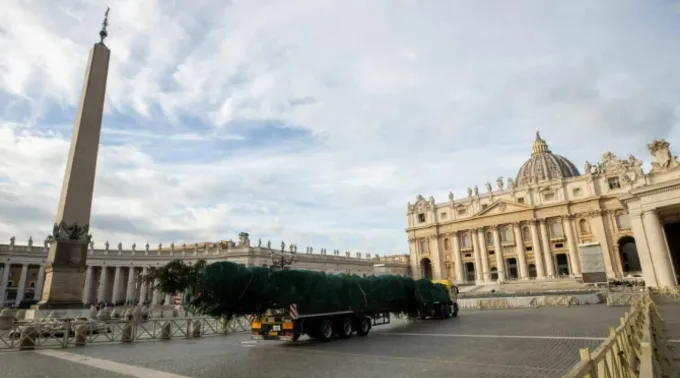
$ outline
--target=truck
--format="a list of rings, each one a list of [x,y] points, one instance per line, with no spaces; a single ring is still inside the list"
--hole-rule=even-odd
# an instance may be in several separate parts
[[[357,336],[367,336],[373,327],[390,323],[390,315],[389,311],[375,312],[366,312],[349,310],[325,313],[304,314],[298,313],[296,304],[291,304],[288,309],[267,310],[262,316],[253,316],[251,322],[252,340],[261,340],[297,341],[303,334],[322,342],[329,342],[335,334],[342,339],[350,339],[355,332]]]
[[[252,340],[260,340],[297,341],[302,335],[306,335],[313,339],[323,342],[331,341],[334,335],[342,339],[350,339],[354,333],[361,337],[367,336],[374,326],[390,324],[390,311],[368,312],[351,310],[323,313],[312,313],[308,314],[298,313],[296,304],[292,304],[286,309],[267,310],[262,316],[252,316],[251,322]],[[449,290],[449,302],[436,302],[427,307],[423,306],[420,310],[420,319],[447,319],[458,316],[457,287],[449,285],[448,281],[444,280],[434,282],[444,284]]]
[[[459,307],[457,301],[457,296],[460,290],[454,285],[450,284],[448,280],[432,280],[432,282],[446,287],[449,300],[445,302],[434,302],[432,306],[428,308],[422,308],[420,314],[420,320],[431,319],[448,319],[452,317],[457,317],[459,311]]]

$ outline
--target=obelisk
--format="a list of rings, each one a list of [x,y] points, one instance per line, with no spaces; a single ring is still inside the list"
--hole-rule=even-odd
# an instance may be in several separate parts
[[[90,240],[89,227],[104,106],[110,51],[104,43],[107,33],[109,8],[107,9],[100,33],[100,41],[94,45],[90,52],[77,114],[55,223],[52,235],[48,237],[51,243],[45,269],[45,277],[41,301],[35,306],[39,309],[74,309],[83,307],[82,296],[83,282],[86,272],[87,251]]]

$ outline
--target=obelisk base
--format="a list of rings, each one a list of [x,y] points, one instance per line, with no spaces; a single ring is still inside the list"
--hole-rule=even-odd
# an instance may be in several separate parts
[[[72,240],[56,240],[50,247],[48,261],[52,261],[51,265],[48,264],[45,270],[45,277],[41,300],[38,304],[31,307],[34,309],[48,310],[59,309],[83,309],[85,306],[82,300],[83,288],[83,284],[86,273],[87,242]]]

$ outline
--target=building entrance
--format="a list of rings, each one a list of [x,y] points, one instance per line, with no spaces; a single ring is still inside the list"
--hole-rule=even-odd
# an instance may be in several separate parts
[[[669,249],[671,260],[674,270],[676,280],[676,284],[680,282],[680,220],[672,223],[667,223],[664,225],[664,229]]]

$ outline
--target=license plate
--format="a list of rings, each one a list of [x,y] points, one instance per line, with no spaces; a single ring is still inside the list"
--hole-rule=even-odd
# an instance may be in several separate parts
[[[278,332],[269,332],[268,335],[271,336],[278,336]]]
[[[281,329],[279,325],[274,325],[273,327],[272,325],[272,330],[275,331],[280,331]]]

